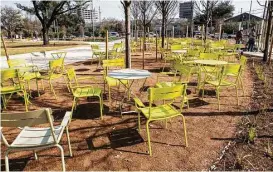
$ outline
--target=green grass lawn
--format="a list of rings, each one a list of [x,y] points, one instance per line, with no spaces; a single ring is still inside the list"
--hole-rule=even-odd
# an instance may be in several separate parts
[[[9,55],[21,54],[34,52],[38,52],[55,50],[69,48],[85,45],[89,46],[88,45],[88,44],[84,42],[68,41],[50,41],[50,44],[45,46],[44,46],[42,41],[38,41],[36,42],[24,40],[22,41],[17,41],[17,40],[13,42],[8,40],[9,41],[5,41],[7,49]],[[5,52],[2,43],[1,46],[1,56],[5,56]]]

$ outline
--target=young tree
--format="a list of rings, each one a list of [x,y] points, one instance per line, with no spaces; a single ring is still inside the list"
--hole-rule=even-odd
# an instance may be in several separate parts
[[[48,37],[50,27],[59,15],[63,14],[72,10],[75,10],[79,8],[84,6],[88,1],[79,1],[75,2],[71,1],[50,1],[36,0],[32,0],[33,7],[24,6],[20,4],[16,4],[19,9],[23,10],[35,15],[38,18],[42,25],[43,40],[43,44],[45,45],[49,44],[49,35]]]
[[[135,29],[134,38],[135,36],[135,41],[137,41],[138,34],[137,31],[138,33],[137,29],[138,31],[137,27],[139,18],[139,8],[137,7],[137,3],[132,2],[131,5],[131,16],[134,21]]]
[[[212,12],[216,6],[216,5],[218,2],[218,0],[200,0],[198,5],[198,3],[196,3],[196,6],[195,4],[197,10],[200,15],[200,13],[204,16],[205,22],[205,27],[204,32],[205,30],[204,37],[204,41],[206,41],[207,34],[207,30],[209,22],[212,21]]]
[[[167,24],[170,19],[175,17],[176,10],[178,5],[178,2],[175,0],[162,0],[158,1],[155,1],[155,5],[159,12],[161,16],[161,34],[162,42],[161,47],[164,48],[164,41],[166,30]]]
[[[130,51],[131,53],[130,46],[130,9],[131,1],[129,0],[125,0],[121,1],[122,4],[124,9],[125,15],[125,30],[126,34],[125,41],[125,54],[126,64],[126,68],[131,68],[131,56]]]
[[[134,1],[134,2],[140,13],[140,21],[143,27],[143,42],[145,43],[146,41],[146,37],[147,29],[151,22],[155,16],[157,11],[154,7],[154,1]],[[143,57],[143,70],[144,68],[144,55]],[[142,45],[144,45],[144,50],[146,49],[145,44]]]
[[[2,29],[7,31],[8,35],[8,38],[12,38],[13,41],[13,35],[16,30],[16,29],[21,28],[22,24],[22,19],[21,14],[19,10],[16,10],[11,7],[10,7],[4,6],[6,7],[1,8],[1,27]]]

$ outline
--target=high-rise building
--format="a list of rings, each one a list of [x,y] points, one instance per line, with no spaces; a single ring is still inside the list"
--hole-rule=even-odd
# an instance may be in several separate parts
[[[190,20],[191,18],[192,20],[194,9],[194,1],[187,1],[189,2],[180,3],[179,6],[179,18],[185,18]]]
[[[85,5],[85,6],[79,9],[78,13],[84,20],[86,24],[90,24],[94,22],[94,23],[99,21],[99,12],[96,10],[95,9],[93,5],[93,1],[91,0]]]

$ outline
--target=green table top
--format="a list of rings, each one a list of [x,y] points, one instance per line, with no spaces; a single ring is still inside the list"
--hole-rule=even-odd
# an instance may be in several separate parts
[[[210,65],[214,66],[221,65],[225,65],[229,63],[225,61],[213,60],[194,60],[195,63],[205,65]]]

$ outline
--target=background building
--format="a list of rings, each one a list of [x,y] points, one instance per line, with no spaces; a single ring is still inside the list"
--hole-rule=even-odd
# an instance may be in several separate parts
[[[99,22],[100,16],[99,17],[100,13],[99,10],[96,10],[93,5],[93,1],[92,0],[90,1],[86,4],[87,5],[83,7],[79,9],[78,8],[78,13],[84,20],[86,24],[90,24],[94,23]]]
[[[179,6],[179,18],[181,18],[192,19],[193,15],[194,7],[194,1],[187,1],[189,2],[180,3]]]

